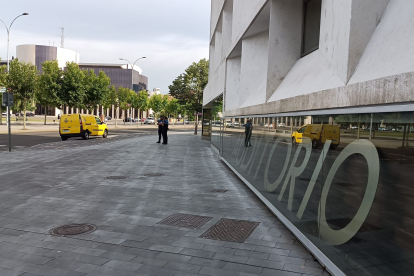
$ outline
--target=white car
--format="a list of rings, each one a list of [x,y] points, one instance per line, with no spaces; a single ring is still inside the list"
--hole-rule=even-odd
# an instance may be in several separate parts
[[[3,112],[2,115],[3,116],[7,116],[7,112]]]
[[[154,118],[147,118],[144,122],[144,124],[155,124],[155,122]]]
[[[232,121],[226,121],[225,126],[228,127],[233,127],[234,129],[234,123],[233,125]]]
[[[279,122],[278,127],[285,127],[285,124],[284,123],[280,123]]]

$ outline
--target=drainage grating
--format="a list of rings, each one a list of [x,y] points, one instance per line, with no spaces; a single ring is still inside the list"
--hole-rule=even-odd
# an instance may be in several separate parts
[[[250,235],[261,222],[248,221],[244,220],[226,219],[222,219],[210,228],[204,233],[199,237],[202,238],[233,242],[243,243]]]
[[[189,228],[198,229],[210,220],[212,219],[212,217],[208,217],[195,215],[177,213],[172,215],[168,217],[157,223],[158,224],[160,224],[172,226],[176,226],[184,228]]]
[[[89,224],[68,224],[70,225],[66,225],[60,226],[49,231],[50,234],[56,236],[71,236],[85,234],[93,232],[98,229],[95,225]]]
[[[105,178],[115,180],[123,179],[126,179],[126,177],[124,176],[109,176]]]
[[[150,173],[148,174],[143,174],[140,176],[151,177],[164,176],[164,174],[158,173]]]
[[[213,189],[212,192],[215,193],[225,193],[229,190],[223,189]]]

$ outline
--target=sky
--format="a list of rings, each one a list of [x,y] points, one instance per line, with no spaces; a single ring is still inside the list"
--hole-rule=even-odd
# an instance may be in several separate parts
[[[55,0],[5,0],[0,11],[0,19],[9,25],[16,16],[25,12],[30,14],[19,18],[13,24],[10,34],[10,58],[15,55],[17,45],[26,44],[48,45],[60,47],[61,41],[60,35],[61,31],[60,27],[65,27],[65,34],[64,47],[79,52],[81,63],[124,63],[118,59],[123,57],[133,63],[138,57],[148,57],[136,63],[143,70],[143,74],[149,78],[148,91],[158,86],[163,94],[168,93],[168,85],[192,63],[204,58],[208,59],[209,44],[210,0]],[[0,58],[6,61],[7,51],[7,31],[0,21]]]

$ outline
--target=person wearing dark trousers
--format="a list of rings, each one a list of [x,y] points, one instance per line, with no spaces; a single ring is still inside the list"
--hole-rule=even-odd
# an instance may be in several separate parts
[[[252,146],[250,141],[252,134],[253,127],[252,122],[251,120],[247,120],[247,123],[245,125],[245,147],[247,147]]]
[[[162,115],[158,121],[157,120],[158,129],[158,133],[159,139],[157,143],[161,143],[161,136],[163,136],[163,119],[164,119]],[[165,141],[164,139],[163,141]]]
[[[168,144],[168,138],[167,134],[169,127],[168,129],[169,124],[168,117],[167,119],[164,115],[163,117],[163,124],[162,122],[163,126],[162,132],[163,140],[163,144]]]

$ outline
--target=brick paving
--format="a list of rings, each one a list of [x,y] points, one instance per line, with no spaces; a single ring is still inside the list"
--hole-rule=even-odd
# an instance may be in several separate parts
[[[41,148],[0,154],[0,275],[51,275],[55,276],[108,275],[126,276],[167,275],[175,276],[200,275],[250,276],[254,275],[273,276],[328,275],[296,239],[259,200],[211,151],[210,144],[189,132],[179,132],[170,134],[169,146],[155,144],[157,137],[148,135],[122,140],[114,140],[108,143],[94,143],[72,148]],[[210,227],[223,218],[240,219],[261,222],[244,244],[198,238]],[[198,229],[156,224],[175,212],[212,217],[208,222]],[[98,230],[89,234],[70,237],[56,237],[49,234],[50,229],[69,223],[90,223],[97,226]],[[106,176],[126,176],[126,179],[110,180]],[[163,176],[146,177],[141,175],[158,172]],[[227,189],[226,193],[213,192],[214,189]]]

